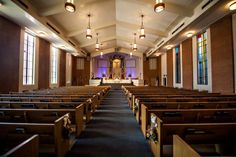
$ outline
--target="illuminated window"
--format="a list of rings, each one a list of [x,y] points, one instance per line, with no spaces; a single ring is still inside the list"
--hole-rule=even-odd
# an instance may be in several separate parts
[[[58,49],[53,47],[52,46],[51,57],[51,84],[57,84],[58,82]]]
[[[208,62],[207,51],[208,53],[207,44],[207,32],[205,32],[203,33],[198,35],[197,38],[197,68],[198,80],[197,80],[199,85],[207,85],[208,83]]]
[[[181,64],[180,60],[181,62],[180,57],[180,48],[179,44],[176,48],[175,46],[175,67],[176,73],[175,71],[176,78],[175,76],[176,80],[176,83],[181,83]]]
[[[33,85],[35,81],[34,78],[35,80],[34,74],[35,76],[35,37],[30,34],[26,32],[25,31],[24,40],[24,53],[23,74],[23,85]]]

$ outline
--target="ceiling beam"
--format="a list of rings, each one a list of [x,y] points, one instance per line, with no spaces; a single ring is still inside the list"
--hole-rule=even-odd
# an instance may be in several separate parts
[[[105,49],[102,50],[103,54],[106,54],[115,52],[115,47],[111,48]],[[91,53],[91,57],[99,56],[100,54],[100,50],[99,52],[95,51]]]
[[[116,25],[116,23],[114,22],[109,22],[111,23],[107,23],[99,26],[93,26],[92,29],[93,30],[96,32],[100,30],[112,27],[115,27]],[[86,32],[86,30],[84,29],[82,30],[74,30],[76,31],[69,32],[67,36],[70,37],[76,36],[82,34]]]
[[[145,32],[148,34],[150,34],[162,37],[167,37],[167,33],[164,32],[157,29],[147,28],[145,25]],[[124,27],[129,29],[136,30],[140,28],[140,25],[133,24],[121,21],[118,21],[116,22],[118,26]]]
[[[137,40],[137,45],[140,45],[145,47],[154,48],[155,46],[153,43],[146,40]],[[133,39],[131,38],[129,38],[121,36],[116,36],[116,39],[119,40],[124,41],[129,43],[133,43]]]
[[[110,37],[105,38],[101,39],[100,38],[100,43],[107,42],[113,40],[117,39],[116,38],[116,36],[112,36]],[[80,45],[81,48],[87,47],[93,45],[95,45],[96,41],[94,40],[88,43],[85,43]]]
[[[102,50],[103,54],[103,55],[116,52],[116,47],[111,47],[113,48],[110,48]],[[130,54],[130,50],[125,48],[120,48],[118,52],[128,54]],[[91,53],[91,57],[93,57],[100,56],[100,52],[95,51]],[[142,57],[143,55],[143,53],[141,52],[135,51],[137,52],[133,52],[134,57],[135,56]]]

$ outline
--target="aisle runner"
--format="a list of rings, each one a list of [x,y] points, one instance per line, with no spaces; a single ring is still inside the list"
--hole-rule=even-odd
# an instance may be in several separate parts
[[[148,145],[144,138],[138,125],[132,113],[129,108],[126,100],[124,95],[121,90],[110,90],[107,96],[103,101],[100,107],[96,112],[93,119],[87,126],[85,130],[80,137],[70,153],[69,153],[67,157],[152,157],[152,155]]]

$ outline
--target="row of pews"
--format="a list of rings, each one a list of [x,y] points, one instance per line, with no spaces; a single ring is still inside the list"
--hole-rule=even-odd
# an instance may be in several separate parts
[[[84,129],[86,125],[91,119],[93,114],[99,106],[101,101],[106,95],[110,88],[105,86],[101,87],[79,86],[74,86],[70,87],[63,87],[51,89],[35,91],[29,91],[18,93],[0,94],[0,149],[0,157],[14,157],[27,156],[36,157],[41,156],[64,157],[74,144],[76,139]]]
[[[181,157],[222,156],[236,156],[236,95],[232,94],[225,95],[218,93],[209,93],[204,91],[200,92],[199,91],[164,87],[150,87],[144,86],[140,87],[134,86],[123,86],[122,88],[127,97],[130,106],[135,116],[137,121],[140,125],[143,134],[146,138],[155,157],[170,157],[168,156]]]

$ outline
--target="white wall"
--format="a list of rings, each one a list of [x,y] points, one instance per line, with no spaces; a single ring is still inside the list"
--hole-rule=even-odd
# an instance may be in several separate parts
[[[35,77],[34,80],[34,85],[23,85],[23,63],[24,57],[23,59],[24,53],[24,38],[25,30],[22,29],[21,31],[20,42],[20,50],[19,67],[19,91],[27,90],[31,90],[38,89],[38,65],[39,67],[38,63],[39,45],[39,40],[36,36],[35,56],[35,68],[34,66],[35,70],[34,77]]]
[[[179,88],[183,88],[183,70],[182,66],[183,68],[182,59],[182,44],[180,44],[180,59],[181,73],[180,71],[181,75],[181,82],[180,83],[176,83],[176,69],[175,71],[176,67],[176,57],[175,52],[176,54],[175,49],[174,47],[172,52],[173,56],[173,86]]]
[[[234,89],[236,94],[236,14],[233,14],[232,17],[232,22],[233,28],[232,26],[233,30],[233,40],[234,54],[234,82],[235,86]]]
[[[164,76],[167,76],[167,53],[165,53],[161,55],[161,78],[162,82],[161,80],[161,85],[164,86],[164,80],[163,82]]]
[[[72,57],[70,53],[66,53],[66,86],[71,86],[72,74]]]
[[[193,56],[193,88],[195,89],[202,90],[206,90],[210,92],[212,92],[212,78],[211,57],[211,42],[210,29],[211,28],[207,29],[207,39],[208,37],[207,41],[208,55],[208,85],[198,85],[197,80],[197,38],[195,35],[192,39]]]

